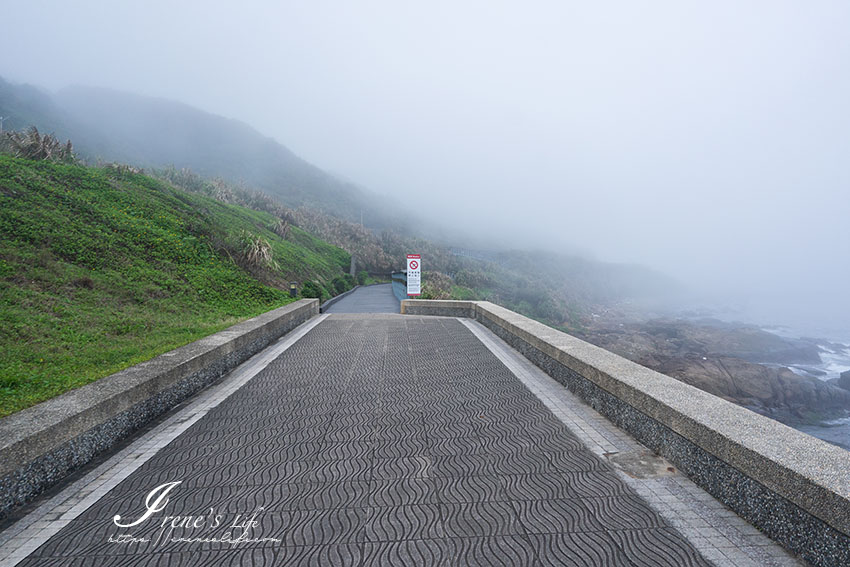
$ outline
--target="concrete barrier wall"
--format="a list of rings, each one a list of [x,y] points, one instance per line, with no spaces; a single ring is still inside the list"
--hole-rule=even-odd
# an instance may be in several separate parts
[[[391,280],[393,292],[397,299],[400,301],[408,299],[407,290],[407,281],[405,272],[393,272],[391,275]]]
[[[402,302],[401,313],[468,317],[478,320],[543,370],[649,448],[664,456],[703,488],[769,536],[813,564],[833,567],[850,565],[850,452],[799,432],[784,425],[489,302],[407,300]]]
[[[230,370],[319,312],[319,300],[304,299],[266,313],[122,371],[66,393],[0,420],[0,519],[90,461],[98,454],[110,449],[134,431],[219,379]]]

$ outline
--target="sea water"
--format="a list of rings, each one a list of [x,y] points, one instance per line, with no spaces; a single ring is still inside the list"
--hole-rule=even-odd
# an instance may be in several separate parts
[[[850,332],[838,330],[833,330],[828,338],[817,343],[820,350],[821,364],[811,364],[788,365],[789,369],[801,376],[813,377],[825,381],[839,378],[842,372],[850,371],[850,341],[846,337],[850,336]],[[813,436],[850,450],[850,416],[810,425],[794,425],[796,429]],[[800,332],[786,327],[771,327],[763,329],[786,338],[800,338]],[[806,336],[819,336],[813,333]]]
[[[806,433],[850,450],[850,416],[823,422],[817,425],[798,426],[797,429]],[[814,365],[815,369],[823,373],[816,377],[822,380],[828,380],[839,377],[841,373],[850,370],[850,348],[839,350],[826,345],[819,345],[821,349],[820,357],[823,362],[819,365]],[[799,367],[791,367],[792,371],[801,372]],[[846,342],[838,344],[846,346]]]
[[[824,422],[818,425],[801,425],[795,426],[795,429],[836,445],[848,450],[850,450],[850,417],[847,417]]]
[[[755,305],[729,307],[706,306],[702,310],[701,316],[710,316],[733,323],[742,322],[757,325],[764,330],[787,339],[817,338],[816,343],[819,347],[820,364],[780,365],[787,367],[798,375],[812,377],[825,381],[839,378],[841,373],[850,370],[850,320],[845,316],[822,313],[810,313],[806,309],[790,310],[785,305],[783,309],[777,309],[775,305],[766,304],[757,309]],[[796,429],[826,441],[850,450],[850,415],[815,424],[803,425],[794,425]],[[768,322],[777,322],[777,312],[781,312],[782,324],[767,325]]]

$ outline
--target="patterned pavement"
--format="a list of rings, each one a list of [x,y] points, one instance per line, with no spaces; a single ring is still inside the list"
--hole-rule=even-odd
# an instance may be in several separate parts
[[[375,284],[373,285],[359,287],[350,294],[323,310],[327,313],[391,313],[398,314],[400,310],[400,302],[393,293],[392,284]]]
[[[610,464],[589,450],[468,328],[456,319],[385,315],[331,315],[190,427],[18,564],[27,566],[200,565],[577,565],[672,566],[711,565],[671,525],[618,476]]]

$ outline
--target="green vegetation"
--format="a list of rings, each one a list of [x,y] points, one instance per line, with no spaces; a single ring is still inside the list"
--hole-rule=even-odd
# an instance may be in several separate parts
[[[353,277],[349,274],[345,274],[336,278],[332,282],[333,288],[334,286],[335,295],[338,295],[353,288],[356,285]]]
[[[117,371],[291,301],[286,286],[292,280],[335,289],[350,264],[350,255],[294,226],[281,227],[277,217],[186,192],[125,166],[94,168],[0,155],[0,398],[0,417]]]
[[[303,207],[296,209],[289,208],[280,200],[263,193],[219,179],[206,179],[186,169],[176,169],[172,167],[153,171],[154,176],[186,191],[207,196],[225,203],[234,204],[271,214],[279,219],[276,232],[286,238],[286,231],[293,226],[297,226],[332,244],[348,251],[356,257],[358,267],[364,268],[369,272],[390,274],[397,262],[394,257],[386,253],[384,243],[371,231],[358,224],[337,218],[317,210]]]
[[[319,299],[323,301],[328,298],[328,294],[322,286],[317,283],[312,281],[309,281],[305,283],[301,292],[302,297],[309,298],[315,298]]]

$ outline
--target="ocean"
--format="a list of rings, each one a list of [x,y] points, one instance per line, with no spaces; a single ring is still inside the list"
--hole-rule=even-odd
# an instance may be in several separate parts
[[[840,374],[850,370],[850,332],[834,328],[823,341],[819,341],[821,364],[792,365],[788,366],[795,373],[802,376],[810,376],[826,381],[839,378]],[[850,415],[842,418],[822,422],[815,425],[799,425],[794,427],[800,431],[850,450]],[[770,327],[763,330],[788,338],[800,338],[801,336],[816,337],[822,336],[815,333],[805,333],[786,327]]]
[[[818,425],[805,425],[795,426],[795,429],[813,436],[848,450],[850,450],[850,416],[847,417],[825,422]]]
[[[814,310],[801,305],[776,305],[769,302],[759,305],[753,303],[743,306],[733,302],[723,306],[708,304],[698,309],[701,317],[712,317],[731,323],[741,323],[759,326],[763,330],[788,339],[814,339],[820,350],[820,364],[785,365],[798,375],[809,376],[825,381],[838,378],[842,372],[850,370],[850,316],[845,309],[826,309]],[[793,425],[796,429],[850,451],[850,413],[845,417],[808,425]],[[684,318],[694,317],[690,314]]]

